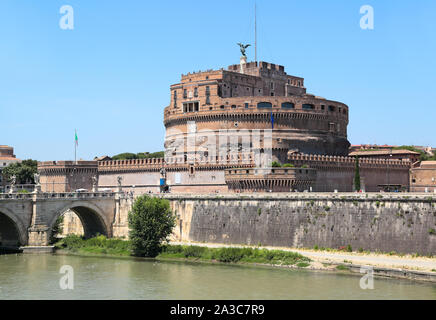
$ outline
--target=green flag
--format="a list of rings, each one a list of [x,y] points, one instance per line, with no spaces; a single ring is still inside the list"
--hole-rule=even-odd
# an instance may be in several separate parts
[[[78,138],[76,130],[75,132],[75,143],[77,147],[78,145]]]

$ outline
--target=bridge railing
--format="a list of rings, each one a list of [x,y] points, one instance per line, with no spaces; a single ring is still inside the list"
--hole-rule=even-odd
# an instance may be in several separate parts
[[[115,197],[116,193],[114,192],[69,192],[65,193],[40,193],[36,194],[37,199],[80,199],[101,198],[110,198]],[[0,200],[5,199],[29,199],[29,200],[34,198],[35,194],[31,193],[11,193],[13,194],[5,193],[0,193]]]

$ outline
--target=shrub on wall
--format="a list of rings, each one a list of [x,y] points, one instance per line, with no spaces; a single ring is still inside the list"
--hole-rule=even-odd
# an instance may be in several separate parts
[[[274,161],[271,163],[271,167],[281,167],[281,165],[278,161]]]

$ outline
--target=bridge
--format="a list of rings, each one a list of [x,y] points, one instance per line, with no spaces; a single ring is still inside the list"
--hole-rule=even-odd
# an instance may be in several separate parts
[[[133,200],[120,192],[89,192],[85,193],[73,192],[71,193],[35,193],[23,194],[19,193],[7,194],[0,194],[0,247],[7,248],[17,248],[23,246],[48,246],[53,227],[58,217],[70,209],[80,218],[84,231],[84,237],[90,237],[100,234],[110,237],[126,235],[128,229],[127,216]]]

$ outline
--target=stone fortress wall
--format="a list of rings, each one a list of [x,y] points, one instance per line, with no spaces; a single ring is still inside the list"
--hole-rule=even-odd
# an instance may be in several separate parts
[[[205,157],[196,159],[194,164],[186,164],[180,159],[182,163],[168,164],[162,159],[132,160],[108,161],[99,162],[99,188],[116,188],[116,176],[123,175],[123,186],[129,190],[134,186],[137,192],[159,192],[159,168],[167,168],[167,183],[170,187],[172,192],[193,192],[202,193],[225,192],[229,191],[224,171],[233,168],[255,168],[252,156],[247,157],[230,157],[224,161],[220,158]],[[317,155],[289,154],[287,163],[291,163],[296,167],[306,166],[312,169],[316,169],[316,178],[312,191],[329,192],[336,190],[340,192],[353,192],[353,183],[355,168],[355,158],[351,157]],[[409,187],[409,180],[410,162],[406,160],[390,160],[363,158],[359,160],[360,174],[365,191],[370,192],[380,192],[380,185],[389,184],[396,184]]]
[[[288,156],[288,162],[293,164],[297,167],[305,165],[309,167],[317,170],[317,177],[315,185],[313,187],[313,191],[320,192],[329,192],[335,190],[339,192],[349,192],[353,191],[353,181],[355,173],[356,158],[352,157],[343,157],[319,155],[292,154]],[[362,189],[368,192],[380,192],[380,185],[399,185],[404,186],[408,192],[410,168],[411,164],[409,160],[391,160],[381,159],[361,158],[359,161],[359,168],[362,186]]]
[[[426,255],[436,253],[436,197],[423,194],[410,196],[402,194],[392,194],[320,193],[274,193],[198,195],[192,194],[162,194],[158,196],[169,200],[171,208],[177,217],[176,226],[173,231],[172,240],[178,241],[270,246],[277,247],[311,248],[315,246],[336,249],[350,245],[354,251],[362,250],[404,253],[415,253]],[[64,227],[64,234],[82,232],[79,218],[70,211],[65,214]],[[114,230],[114,237],[128,238],[128,227],[127,222],[128,206],[124,206],[119,217],[118,226]]]
[[[353,250],[365,250],[386,252],[432,254],[436,254],[436,236],[434,232],[436,221],[436,198],[423,195],[410,197],[402,195],[334,194],[318,194],[314,193],[296,194],[272,194],[235,195],[160,195],[170,201],[172,209],[178,217],[177,226],[174,232],[174,240],[213,243],[237,244],[305,248],[321,247],[338,249],[339,247],[351,245]]]
[[[80,189],[86,189],[90,191],[92,190],[93,182],[93,177],[98,177],[98,166],[96,161],[47,161],[38,163],[38,170],[40,177],[41,188],[43,192],[55,192],[59,193],[66,192],[71,192]]]

